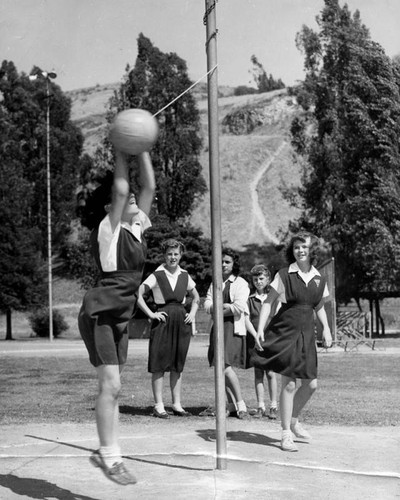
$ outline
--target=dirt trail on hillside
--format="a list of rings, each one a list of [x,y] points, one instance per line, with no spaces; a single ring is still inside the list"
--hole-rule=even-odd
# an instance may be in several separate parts
[[[278,243],[278,239],[270,230],[264,214],[259,203],[258,189],[258,185],[264,175],[271,166],[274,160],[281,154],[283,149],[287,146],[287,142],[284,139],[271,157],[261,167],[253,179],[250,185],[251,200],[253,217],[252,216],[249,238],[251,240],[255,239],[256,232],[260,232],[265,236],[266,240],[274,243]]]

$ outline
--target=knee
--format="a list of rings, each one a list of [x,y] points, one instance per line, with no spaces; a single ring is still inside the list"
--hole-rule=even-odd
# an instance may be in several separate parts
[[[282,390],[287,393],[289,394],[293,394],[295,392],[296,388],[296,384],[295,380],[291,380],[284,386],[283,386]]]
[[[316,391],[318,386],[317,381],[317,379],[314,379],[309,383],[308,388],[311,394],[312,394]]]
[[[120,393],[121,389],[121,384],[120,380],[109,380],[100,384],[100,393],[113,399],[117,399]]]

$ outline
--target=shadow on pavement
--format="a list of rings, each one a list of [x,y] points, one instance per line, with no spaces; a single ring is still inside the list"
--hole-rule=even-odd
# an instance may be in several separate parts
[[[16,494],[34,499],[43,500],[50,498],[54,498],[58,500],[96,500],[95,498],[84,495],[72,493],[71,491],[60,487],[53,483],[40,479],[19,477],[13,474],[0,474],[0,486],[7,488],[11,491]]]

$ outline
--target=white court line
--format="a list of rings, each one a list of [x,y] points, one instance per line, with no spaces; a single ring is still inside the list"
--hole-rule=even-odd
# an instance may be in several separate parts
[[[347,474],[357,476],[379,477],[400,479],[400,474],[395,472],[353,471],[355,470],[339,469],[327,467],[310,466],[298,464],[290,464],[279,462],[266,462],[255,460],[249,460],[235,456],[227,455],[220,458],[250,463],[255,463],[268,466],[275,466],[305,469],[315,471],[334,472],[332,473]],[[216,459],[216,455],[212,453],[193,452],[189,453],[169,453],[171,452],[160,453],[155,452],[153,453],[145,453],[141,454],[137,453],[133,455],[129,454],[122,454],[123,458],[127,458],[166,457],[170,458],[174,456],[179,457],[203,457]],[[50,459],[59,458],[63,459],[68,458],[80,458],[89,457],[91,454],[62,454],[36,455],[32,454],[26,455],[11,455],[0,454],[0,459]]]

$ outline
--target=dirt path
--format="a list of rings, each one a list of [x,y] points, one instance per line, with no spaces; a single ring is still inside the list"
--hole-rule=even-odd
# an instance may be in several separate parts
[[[274,243],[278,243],[278,239],[270,230],[266,221],[265,215],[262,210],[259,201],[258,190],[258,186],[263,176],[269,169],[276,158],[281,154],[283,149],[287,146],[287,142],[284,139],[279,146],[268,160],[268,161],[263,164],[250,183],[250,188],[253,217],[251,219],[251,226],[249,238],[251,241],[255,239],[256,232],[261,230],[267,241],[271,241]]]

